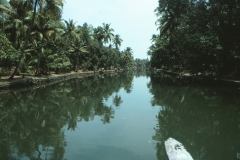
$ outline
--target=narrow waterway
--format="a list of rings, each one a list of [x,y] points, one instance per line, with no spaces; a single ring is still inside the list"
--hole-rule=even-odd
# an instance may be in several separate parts
[[[29,91],[19,92],[15,92],[5,95],[0,95],[0,159],[6,160],[11,159],[29,160],[32,159],[63,160],[61,159],[76,160],[82,159],[87,160],[157,160],[167,159],[164,145],[164,141],[171,136],[181,142],[189,152],[195,160],[213,160],[240,159],[240,100],[238,91],[234,92],[220,88],[204,87],[193,85],[186,85],[171,77],[153,76],[146,76],[143,74],[119,74],[119,75],[100,77],[92,77],[67,81],[47,87]]]
[[[150,103],[151,99],[151,95],[148,90],[147,83],[149,83],[150,79],[145,77],[134,77],[132,83],[132,85],[127,88],[121,88],[108,97],[104,98],[102,102],[106,106],[108,106],[111,113],[111,120],[107,123],[103,123],[104,116],[97,116],[93,119],[87,122],[78,122],[75,131],[70,130],[66,131],[67,128],[65,128],[66,141],[68,142],[68,146],[66,148],[66,153],[64,157],[70,159],[77,159],[80,157],[83,159],[117,159],[121,160],[126,159],[156,159],[155,142],[152,138],[155,132],[153,128],[156,126],[156,114],[159,110],[159,107],[152,107]],[[116,95],[120,95],[122,103],[116,107],[113,102],[113,100]]]

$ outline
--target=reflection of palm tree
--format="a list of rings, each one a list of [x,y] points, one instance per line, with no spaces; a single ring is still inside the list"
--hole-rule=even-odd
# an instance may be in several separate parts
[[[104,105],[102,109],[103,109],[103,112],[102,119],[101,119],[105,125],[105,123],[110,123],[110,119],[115,117],[112,115],[114,115],[114,111],[112,107],[111,106],[109,107]]]
[[[66,144],[62,127],[66,125],[68,129],[73,130],[77,127],[77,123],[83,120],[85,121],[89,121],[93,120],[95,116],[101,117],[103,123],[106,124],[110,123],[112,118],[114,118],[114,107],[106,105],[103,100],[113,97],[115,98],[116,106],[122,102],[121,96],[116,94],[120,88],[124,86],[124,81],[128,82],[132,82],[133,74],[128,75],[122,74],[124,75],[118,75],[111,77],[110,76],[103,79],[95,77],[90,77],[80,81],[75,79],[71,81],[59,83],[45,88],[40,88],[36,90],[31,90],[31,92],[19,92],[9,99],[0,102],[0,117],[1,115],[0,124],[0,133],[1,137],[6,137],[10,142],[6,144],[1,138],[0,143],[0,148],[2,144],[9,150],[8,152],[10,156],[13,154],[18,158],[25,156],[27,156],[31,159],[37,159],[37,156],[43,156],[43,152],[47,153],[47,158],[52,159],[62,159],[64,152],[64,147]],[[0,151],[0,157],[3,156],[2,149]],[[41,144],[44,150],[38,149]],[[53,148],[53,150],[49,150],[48,148]],[[1,159],[7,159],[5,156]],[[79,88],[81,88],[81,92],[79,92]],[[4,135],[9,134],[9,137]],[[5,109],[6,105],[8,110]]]
[[[131,73],[127,74],[123,81],[123,87],[127,93],[130,93],[132,90],[133,85],[132,82],[133,78],[133,74],[134,73],[130,74]]]
[[[122,102],[121,96],[120,96],[116,94],[113,98],[113,103],[116,107],[120,106],[120,105],[123,101]]]
[[[59,144],[56,146],[54,146],[54,150],[52,155],[51,160],[62,160],[64,156],[65,151],[65,147],[64,149],[65,145],[63,144]]]
[[[153,102],[157,105],[161,106],[162,108],[157,116],[158,125],[155,128],[155,134],[152,138],[159,142],[156,144],[157,154],[159,159],[165,158],[165,151],[162,150],[163,146],[163,142],[169,137],[173,137],[180,140],[181,142],[185,144],[192,156],[196,158],[202,155],[203,159],[208,159],[204,156],[206,156],[209,149],[215,148],[222,149],[221,147],[213,146],[208,141],[215,141],[226,144],[233,145],[228,142],[224,140],[218,135],[221,131],[219,130],[225,130],[221,133],[226,132],[225,127],[219,125],[221,120],[223,124],[229,120],[227,115],[225,114],[229,108],[223,111],[222,102],[221,96],[207,89],[201,88],[191,88],[180,83],[180,80],[175,80],[169,77],[152,76],[150,84],[148,84],[149,90],[153,95]],[[214,155],[214,159],[218,159],[219,155]],[[159,82],[161,83],[161,87],[159,87]],[[226,130],[229,130],[228,126]],[[200,145],[203,148],[199,148]]]

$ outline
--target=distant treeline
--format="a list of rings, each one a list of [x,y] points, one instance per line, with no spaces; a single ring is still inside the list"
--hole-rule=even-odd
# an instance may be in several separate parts
[[[159,5],[155,11],[158,18],[156,23],[160,32],[158,35],[152,35],[152,43],[147,54],[151,56],[150,62],[152,67],[173,69],[178,70],[185,70],[195,74],[202,73],[207,76],[231,75],[235,76],[239,76],[240,70],[240,0],[234,0],[173,0],[169,1],[163,0],[159,0]]]

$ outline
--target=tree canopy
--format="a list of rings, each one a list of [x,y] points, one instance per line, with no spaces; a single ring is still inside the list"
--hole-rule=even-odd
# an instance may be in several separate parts
[[[110,23],[103,23],[102,26],[93,27],[92,25],[85,23],[79,26],[73,19],[65,20],[61,20],[62,8],[64,4],[62,0],[36,0],[32,1],[28,0],[12,0],[8,1],[1,1],[0,11],[1,39],[1,46],[4,42],[5,45],[1,53],[0,67],[6,67],[6,64],[16,69],[10,78],[13,78],[15,74],[23,73],[22,74],[40,75],[50,72],[54,72],[56,73],[83,70],[97,70],[100,68],[110,69],[117,68],[134,68],[134,60],[132,52],[129,47],[121,51],[119,48],[123,41],[120,35],[115,33]]]
[[[231,75],[236,76],[240,74],[240,46],[239,48],[240,40],[238,37],[240,36],[240,1],[230,0],[192,0],[188,1],[182,0],[173,0],[169,1],[163,0],[159,0],[159,6],[154,10],[158,18],[156,24],[160,32],[158,35],[153,35],[152,39],[152,44],[149,48],[148,54],[151,58],[150,62],[152,67],[172,69],[181,71],[185,70],[191,73],[196,74],[202,73],[207,76]]]

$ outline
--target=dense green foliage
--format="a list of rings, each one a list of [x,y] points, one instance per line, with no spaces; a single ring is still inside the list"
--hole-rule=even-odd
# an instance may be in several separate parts
[[[148,59],[137,59],[139,58],[135,59],[135,66],[137,70],[148,69],[150,66],[149,67],[150,63]]]
[[[134,60],[130,46],[121,52],[119,49],[123,40],[122,40],[119,34],[114,35],[114,29],[111,28],[110,24],[104,24],[95,28],[85,22],[82,26],[76,24],[73,20],[61,20],[62,8],[64,4],[62,0],[52,0],[48,1],[42,0],[37,0],[33,1],[29,0],[10,0],[9,2],[5,1],[1,4],[0,9],[1,39],[10,46],[13,46],[15,51],[10,50],[11,47],[6,50],[7,44],[1,51],[1,55],[0,66],[5,66],[6,64],[17,67],[16,68],[19,72],[40,75],[54,70],[56,73],[74,70],[74,71],[83,70],[97,70],[100,68],[110,69],[119,68],[133,68]],[[5,41],[1,38],[5,36],[8,40]]]
[[[9,41],[9,40],[5,37],[6,36],[0,33],[0,50],[1,48],[0,53],[0,67],[5,66],[10,66],[14,65],[15,62],[17,58],[16,53],[17,55],[17,50],[13,47]]]
[[[159,0],[159,5],[155,11],[158,17],[156,24],[159,26],[160,34],[152,36],[152,45],[149,49],[148,54],[151,55],[151,67],[186,70],[194,74],[203,73],[206,75],[210,75],[214,76],[230,74],[236,76],[240,74],[240,46],[239,48],[240,40],[240,1],[230,0],[192,0],[188,1],[184,0],[173,0],[169,1],[163,0]]]

